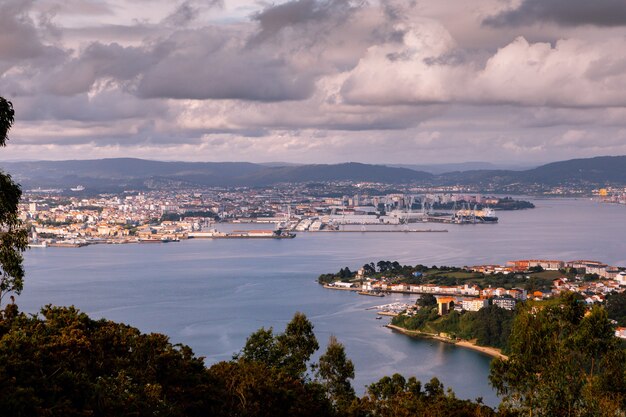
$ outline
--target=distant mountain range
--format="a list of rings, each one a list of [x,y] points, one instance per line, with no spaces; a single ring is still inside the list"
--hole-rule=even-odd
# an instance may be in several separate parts
[[[556,162],[525,170],[499,169],[459,170],[436,174],[407,167],[354,163],[299,165],[261,164],[238,162],[167,162],[127,158],[89,160],[0,162],[0,169],[11,174],[25,189],[36,188],[67,188],[79,185],[101,192],[125,189],[143,189],[178,186],[264,186],[282,183],[341,181],[366,182],[377,182],[394,184],[449,185],[455,184],[473,186],[482,190],[510,189],[511,187],[554,186],[562,185],[591,187],[609,184],[626,185],[626,156],[610,156]]]
[[[423,171],[437,175],[450,172],[461,171],[488,170],[501,170],[503,169],[516,171],[527,170],[535,167],[538,165],[524,164],[495,164],[487,162],[480,162],[475,162],[452,163],[442,164],[387,164],[387,166],[394,167],[398,167],[411,169],[419,171]]]
[[[561,186],[571,186],[592,187],[610,185],[626,185],[626,156],[603,156],[594,158],[578,159],[550,163],[531,169],[519,171],[505,170],[486,170],[460,171],[445,173],[438,176],[438,181],[443,184],[456,184],[475,185],[483,188],[504,187],[509,187],[513,185],[528,186],[536,185],[548,187]]]
[[[432,180],[433,174],[408,169],[358,163],[276,166],[238,162],[212,163],[166,162],[127,158],[115,158],[117,159],[10,162],[0,163],[0,168],[11,174],[25,189],[34,188],[65,188],[78,185],[102,191],[135,188],[156,188],[168,186],[261,186],[287,182],[360,181],[394,183],[412,183]]]

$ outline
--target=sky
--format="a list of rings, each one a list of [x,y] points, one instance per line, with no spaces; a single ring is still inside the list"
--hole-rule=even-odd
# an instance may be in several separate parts
[[[0,160],[45,160],[133,157],[161,160],[326,163],[353,161],[372,163],[423,164],[480,161],[502,164],[534,164],[581,157],[626,154],[626,0],[288,0],[0,0],[0,95],[13,102],[17,116],[8,146],[0,151]]]

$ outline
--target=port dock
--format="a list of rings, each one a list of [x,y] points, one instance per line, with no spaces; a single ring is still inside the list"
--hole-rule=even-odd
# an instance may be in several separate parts
[[[449,231],[447,229],[437,230],[430,229],[422,230],[415,229],[405,230],[389,229],[391,230],[367,230],[369,229],[361,230],[341,230],[324,229],[320,230],[309,230],[304,233],[441,233],[441,232],[445,233]]]

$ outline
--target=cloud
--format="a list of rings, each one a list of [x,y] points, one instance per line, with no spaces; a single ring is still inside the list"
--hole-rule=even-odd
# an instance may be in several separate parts
[[[36,57],[43,53],[44,48],[34,23],[27,13],[32,4],[32,0],[8,0],[0,4],[0,61],[8,61],[28,59]]]
[[[167,16],[162,22],[167,25],[182,27],[188,24],[194,20],[198,16],[198,11],[193,2],[188,0],[183,2],[176,8],[174,12]]]
[[[228,159],[321,161],[362,160],[414,161],[415,155],[425,159],[546,158],[541,152],[550,151],[551,158],[582,155],[586,152],[620,152],[623,148],[626,105],[626,41],[620,31],[602,26],[498,26],[482,24],[487,16],[510,2],[483,0],[462,5],[454,0],[382,0],[375,2],[328,0],[291,0],[270,5],[255,1],[147,0],[131,3],[120,0],[73,0],[71,11],[61,0],[5,0],[0,3],[0,93],[14,102],[18,116],[10,152],[24,156],[41,144],[51,156],[132,154],[160,159],[163,154],[180,159]],[[523,0],[515,10],[525,10],[532,1]],[[562,3],[544,0],[552,6]]]
[[[607,73],[602,76],[594,76],[594,68],[614,61],[617,55],[624,56],[626,49],[626,39],[610,39],[599,42],[573,39],[560,40],[553,46],[547,43],[528,43],[525,39],[520,37],[501,49],[489,59],[484,69],[477,73],[476,82],[472,87],[476,87],[479,93],[475,95],[466,90],[467,100],[490,103],[513,103],[529,106],[577,107],[595,107],[626,106],[626,74],[622,72]]]
[[[236,99],[256,101],[278,101],[303,99],[311,95],[314,87],[315,75],[312,71],[297,71],[286,57],[264,48],[246,48],[240,34],[233,32],[226,32],[213,28],[176,33],[162,45],[166,55],[144,72],[138,87],[138,96],[146,98],[202,99]],[[162,48],[155,48],[153,52],[159,52]]]
[[[421,22],[409,28],[402,44],[388,44],[372,47],[347,79],[341,91],[348,102],[365,105],[369,104],[386,105],[401,104],[460,103],[484,105],[511,104],[524,106],[577,107],[597,107],[626,106],[626,39],[620,38],[586,41],[576,39],[558,40],[554,46],[542,42],[530,43],[521,36],[500,48],[484,62],[462,55],[463,59],[449,59],[457,55],[456,44],[444,27],[432,22]]]
[[[43,82],[42,91],[56,95],[67,96],[89,92],[98,80],[115,80],[120,88],[124,83],[137,77],[157,61],[157,54],[148,54],[144,49],[135,47],[124,47],[116,43],[106,44],[95,42],[86,47],[77,58],[72,59],[52,70],[42,78]]]
[[[39,12],[50,13],[50,12],[54,13],[85,16],[88,15],[102,16],[100,15],[113,15],[114,13],[113,9],[105,2],[95,0],[40,0],[34,5],[34,9]]]
[[[260,23],[260,32],[254,37],[254,41],[263,41],[277,34],[281,31],[287,28],[313,23],[326,22],[332,20],[342,20],[348,15],[352,8],[352,2],[347,0],[294,0],[283,4],[270,6],[254,15],[253,19]]]
[[[166,25],[180,28],[181,27],[185,27],[197,19],[198,19],[202,9],[222,8],[224,5],[222,0],[208,0],[204,1],[192,0],[185,0],[177,6],[175,10],[165,18],[163,19],[161,23]]]
[[[622,26],[626,25],[626,2],[621,0],[523,0],[518,7],[504,11],[494,16],[486,18],[482,23],[488,26],[497,27],[531,25],[537,23],[547,22],[565,26],[591,25],[603,27]]]
[[[20,121],[56,120],[60,121],[95,122],[113,122],[128,119],[158,119],[165,118],[169,111],[169,107],[161,101],[151,100],[142,100],[124,93],[116,88],[107,88],[94,95],[84,94],[69,96],[41,95],[20,97],[13,100],[15,105],[19,108]]]

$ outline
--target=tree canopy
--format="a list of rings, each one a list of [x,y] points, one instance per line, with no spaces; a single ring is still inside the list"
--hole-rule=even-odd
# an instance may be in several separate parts
[[[188,346],[173,343],[164,334],[143,334],[136,328],[102,319],[93,320],[73,307],[44,307],[37,316],[20,313],[16,304],[9,304],[0,313],[0,409],[5,417],[91,416],[110,417],[177,416],[254,417],[323,416],[367,417],[424,415],[490,416],[496,413],[480,403],[458,399],[435,378],[424,386],[414,378],[406,379],[399,375],[384,378],[370,386],[365,396],[358,398],[351,384],[355,367],[347,357],[343,346],[332,336],[318,363],[311,363],[312,354],[318,349],[312,324],[303,314],[297,313],[281,334],[263,328],[251,335],[242,351],[230,361],[216,363],[207,368]]]
[[[503,397],[503,404],[506,408],[531,415],[542,416],[622,415],[626,405],[626,357],[615,336],[605,308],[595,306],[586,315],[584,305],[577,294],[569,293],[556,302],[547,304],[529,304],[519,311],[515,318],[509,342],[509,360],[496,359],[493,363],[490,378],[492,384]]]
[[[22,252],[27,248],[27,234],[18,216],[18,205],[21,195],[21,189],[12,179],[10,175],[0,171],[0,307],[5,296],[12,292],[18,294],[22,291],[24,274]],[[14,112],[12,103],[0,97],[0,147],[5,147],[8,139],[8,133],[14,123]]]

